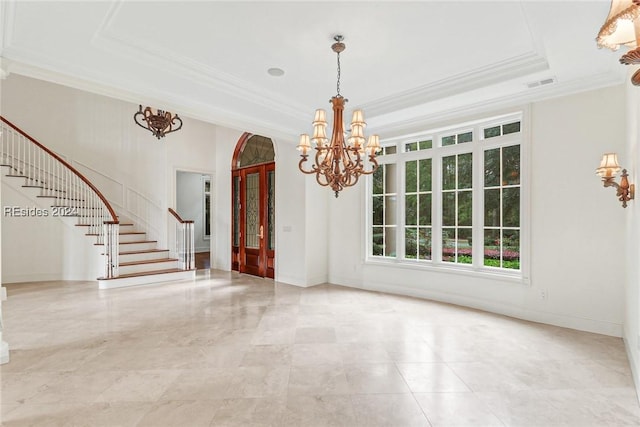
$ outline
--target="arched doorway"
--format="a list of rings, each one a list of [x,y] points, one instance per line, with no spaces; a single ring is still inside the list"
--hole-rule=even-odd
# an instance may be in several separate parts
[[[275,246],[275,192],[275,154],[272,139],[262,136],[245,133],[239,140],[235,148],[232,165],[232,270],[263,277],[274,278]]]

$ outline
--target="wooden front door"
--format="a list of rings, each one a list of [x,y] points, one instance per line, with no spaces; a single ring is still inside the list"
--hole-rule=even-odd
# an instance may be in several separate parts
[[[268,163],[239,169],[233,172],[233,211],[234,221],[232,259],[232,269],[245,273],[262,277],[274,278],[275,239],[274,232],[274,216],[275,163]]]

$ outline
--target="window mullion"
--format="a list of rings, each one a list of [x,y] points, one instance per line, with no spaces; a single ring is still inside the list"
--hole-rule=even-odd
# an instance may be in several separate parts
[[[432,160],[432,261],[435,263],[442,263],[442,200],[443,196],[442,179],[442,161],[443,157],[439,152],[438,154],[434,153]]]
[[[482,267],[484,261],[483,257],[484,251],[484,238],[483,234],[484,222],[484,154],[483,147],[479,139],[473,149],[473,198],[472,200],[473,212],[472,216],[473,220],[472,229],[473,243],[472,247],[473,265],[476,268]],[[478,128],[477,135],[480,136],[480,131]]]
[[[396,191],[396,225],[397,229],[396,236],[396,259],[401,260],[405,258],[405,226],[406,218],[405,211],[406,175],[405,173],[406,161],[403,159],[397,162],[396,173],[397,173],[396,180],[397,184]]]

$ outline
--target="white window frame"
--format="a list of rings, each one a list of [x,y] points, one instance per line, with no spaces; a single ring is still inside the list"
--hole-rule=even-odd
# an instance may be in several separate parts
[[[397,149],[396,154],[378,156],[378,164],[395,163],[397,176],[397,210],[396,257],[372,256],[372,176],[366,180],[365,198],[366,218],[364,222],[366,241],[364,247],[366,264],[384,265],[405,268],[448,272],[485,277],[528,285],[530,281],[530,115],[528,107],[494,116],[464,122],[457,125],[444,127],[385,140],[381,143],[384,147],[395,145]],[[503,268],[484,266],[483,255],[484,243],[472,246],[473,264],[442,262],[442,157],[472,152],[473,169],[472,236],[474,242],[484,242],[484,185],[483,174],[477,172],[484,169],[484,151],[494,148],[515,145],[520,144],[520,270],[514,270]],[[405,226],[405,165],[407,161],[428,158],[432,159],[432,260],[406,259],[404,242]],[[501,124],[507,124],[515,121],[521,121],[520,132],[485,139],[483,129]],[[473,130],[473,141],[441,147],[441,136],[462,133]],[[430,139],[434,148],[405,152],[405,144]]]

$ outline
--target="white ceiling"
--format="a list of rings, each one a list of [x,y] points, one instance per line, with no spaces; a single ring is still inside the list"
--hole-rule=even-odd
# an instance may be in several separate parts
[[[1,50],[3,72],[27,75],[177,112],[182,115],[248,131],[295,141],[299,133],[309,132],[314,109],[329,108],[328,100],[336,91],[336,58],[330,47],[334,33],[344,34],[347,48],[341,56],[342,68],[341,93],[350,100],[346,108],[363,107],[371,132],[377,131],[384,137],[415,131],[425,124],[457,114],[497,108],[623,82],[627,70],[617,62],[620,53],[597,49],[594,39],[608,12],[610,1],[514,1],[314,2],[124,1],[46,2],[2,1],[0,5],[2,29]],[[526,84],[553,77],[556,83],[531,89]],[[286,71],[283,77],[271,77],[266,70],[276,66]]]

